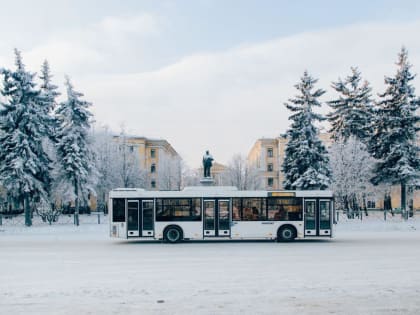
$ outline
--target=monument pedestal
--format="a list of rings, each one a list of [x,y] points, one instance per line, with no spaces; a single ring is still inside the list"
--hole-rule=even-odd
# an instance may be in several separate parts
[[[201,186],[207,187],[208,186],[213,186],[214,184],[214,179],[211,177],[203,177],[205,178],[201,178],[200,181]]]

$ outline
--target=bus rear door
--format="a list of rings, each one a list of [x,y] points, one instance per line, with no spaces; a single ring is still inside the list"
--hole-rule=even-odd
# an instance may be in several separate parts
[[[331,236],[332,202],[330,199],[305,199],[304,206],[304,214],[305,236]]]

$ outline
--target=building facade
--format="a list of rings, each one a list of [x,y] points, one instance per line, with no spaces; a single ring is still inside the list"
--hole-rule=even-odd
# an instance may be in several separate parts
[[[118,136],[115,136],[114,139],[127,146],[129,151],[138,153],[140,168],[145,174],[145,188],[149,190],[179,190],[181,186],[181,157],[167,140],[159,139],[152,139],[144,137],[134,136],[125,136],[123,140]]]

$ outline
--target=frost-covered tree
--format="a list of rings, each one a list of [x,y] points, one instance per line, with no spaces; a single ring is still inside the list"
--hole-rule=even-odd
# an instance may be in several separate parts
[[[159,163],[157,169],[157,187],[161,190],[180,190],[182,185],[182,178],[183,166],[182,161],[180,158],[169,155],[162,152],[159,156]]]
[[[240,190],[255,190],[262,189],[262,179],[259,175],[258,169],[246,159],[243,155],[239,154],[235,154],[231,159],[228,164],[226,170],[223,175],[223,184],[237,187]]]
[[[372,110],[371,89],[367,81],[361,82],[361,72],[356,68],[351,67],[352,74],[346,77],[344,81],[340,79],[336,82],[332,82],[332,88],[339,93],[338,99],[328,102],[329,106],[334,110],[327,115],[332,127],[329,131],[332,138],[336,141],[343,139],[345,142],[349,137],[354,136],[358,139],[366,143],[370,138],[372,131]]]
[[[420,118],[416,113],[420,105],[420,99],[416,97],[414,88],[411,82],[415,77],[410,71],[411,66],[408,61],[406,48],[402,48],[399,54],[397,65],[398,67],[395,77],[385,77],[386,89],[384,93],[379,95],[380,99],[377,105],[377,113],[374,126],[374,132],[370,144],[370,149],[373,157],[379,160],[375,167],[374,174],[372,181],[375,184],[399,184],[401,187],[401,209],[406,210],[406,186],[415,183],[419,177],[420,162],[418,154],[417,137],[416,133],[419,129],[418,125]]]
[[[375,190],[370,181],[374,164],[374,160],[367,151],[366,145],[354,136],[352,136],[345,141],[343,137],[333,144],[329,150],[330,154],[330,162],[332,173],[332,185],[338,209],[340,205],[351,217],[354,212],[358,210],[360,205],[365,209],[367,208],[366,201],[366,197],[370,194],[374,194]]]
[[[192,169],[188,167],[188,166],[184,164],[183,166],[182,177],[182,184],[181,188],[183,188],[189,186],[199,186],[200,184],[200,180],[202,177],[202,169]]]
[[[42,142],[48,131],[44,123],[48,120],[42,106],[42,100],[41,93],[34,82],[35,74],[26,71],[19,51],[15,48],[15,55],[16,71],[2,69],[3,81],[3,94],[5,101],[1,103],[0,116],[0,181],[7,190],[10,197],[17,200],[20,205],[23,201],[25,216],[25,225],[31,226],[31,209],[30,202],[40,199],[47,200],[51,182],[50,169],[50,160],[43,147]]]
[[[104,126],[94,133],[94,142],[95,160],[99,178],[96,188],[98,205],[106,205],[109,191],[115,188],[133,188],[137,187],[142,188],[146,188],[146,171],[142,166],[143,162],[140,158],[139,150],[134,143],[130,142],[123,126],[118,136],[111,132],[108,127]]]
[[[294,113],[289,118],[292,123],[286,134],[288,139],[283,166],[283,171],[285,175],[284,185],[285,189],[298,190],[325,189],[330,186],[330,177],[329,160],[326,148],[320,140],[318,128],[313,123],[326,119],[313,111],[313,107],[321,105],[318,98],[326,92],[321,89],[313,90],[317,80],[313,78],[305,71],[301,81],[295,86],[299,93],[295,98],[289,99],[289,103],[285,103],[286,107]]]
[[[108,193],[111,189],[119,187],[117,171],[118,157],[118,150],[117,141],[114,141],[112,132],[105,126],[99,129],[94,135],[94,146],[96,167],[99,174],[99,179],[96,188],[98,206],[105,206],[108,198]]]
[[[57,180],[61,191],[63,192],[62,199],[75,201],[75,224],[79,226],[79,209],[80,203],[87,204],[89,193],[95,193],[94,186],[97,180],[97,171],[94,162],[94,156],[92,150],[89,132],[91,126],[90,122],[92,115],[89,110],[92,103],[82,100],[83,94],[74,90],[69,78],[66,77],[65,84],[67,91],[67,100],[60,103],[56,111],[57,118],[59,125],[57,132],[57,158],[59,165]]]

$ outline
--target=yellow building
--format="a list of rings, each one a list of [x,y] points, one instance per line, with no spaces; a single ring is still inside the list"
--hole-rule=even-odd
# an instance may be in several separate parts
[[[258,168],[266,190],[279,190],[283,189],[284,175],[282,171],[282,165],[284,160],[285,150],[287,143],[287,138],[283,137],[279,137],[275,138],[262,138],[257,140],[251,149],[248,155],[248,160]],[[412,192],[408,194],[407,198],[409,205],[412,204],[413,209],[420,209],[420,191],[412,189]],[[396,185],[391,188],[391,199],[392,207],[396,208],[400,207],[400,187]],[[377,208],[383,208],[383,193],[379,192],[377,196],[368,201],[368,207]],[[332,141],[328,133],[321,133],[319,136],[322,141],[327,148],[331,146]]]
[[[152,139],[144,137],[134,136],[125,136],[123,140],[118,136],[114,136],[115,141],[123,142],[131,151],[137,150],[139,154],[140,169],[145,170],[146,176],[146,189],[151,190],[179,190],[181,185],[181,157],[171,145],[168,141],[161,139]]]
[[[281,169],[284,155],[284,148],[285,139],[279,137],[277,138],[262,138],[257,140],[251,149],[248,155],[248,161],[258,169],[263,182],[264,189],[269,190],[278,190],[282,188],[283,176]]]

